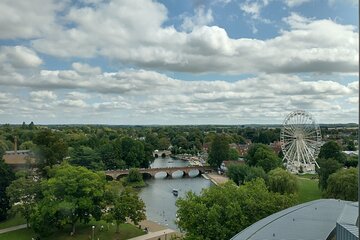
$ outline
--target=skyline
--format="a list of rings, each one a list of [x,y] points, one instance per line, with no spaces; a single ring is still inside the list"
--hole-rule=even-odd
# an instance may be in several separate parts
[[[354,0],[267,0],[157,1],[144,0],[132,1],[85,0],[73,1],[9,1],[0,1],[0,123],[20,124],[24,121],[40,124],[166,125],[213,125],[281,124],[286,115],[294,110],[303,109],[311,113],[318,123],[358,123],[358,71],[359,65],[358,2]]]

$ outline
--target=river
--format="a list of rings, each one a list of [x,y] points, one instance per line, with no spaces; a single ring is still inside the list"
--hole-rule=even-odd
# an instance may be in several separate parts
[[[201,177],[188,178],[184,178],[179,175],[175,176],[177,178],[170,178],[162,179],[161,174],[157,174],[155,179],[145,180],[148,186],[140,190],[140,196],[143,200],[145,202],[147,219],[157,222],[162,225],[167,226],[172,229],[179,230],[175,222],[177,209],[175,205],[175,202],[178,197],[184,197],[186,192],[191,191],[196,193],[200,193],[202,189],[207,188],[212,185],[211,181],[205,179]],[[168,157],[166,158],[156,158],[150,168],[169,167],[187,166],[190,164],[187,161],[177,160]],[[175,197],[172,193],[172,189],[179,189],[179,196]]]

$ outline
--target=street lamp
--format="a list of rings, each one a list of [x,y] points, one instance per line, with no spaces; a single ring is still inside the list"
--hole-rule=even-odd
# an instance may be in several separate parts
[[[95,226],[93,224],[92,229],[92,240],[94,240],[94,234]]]

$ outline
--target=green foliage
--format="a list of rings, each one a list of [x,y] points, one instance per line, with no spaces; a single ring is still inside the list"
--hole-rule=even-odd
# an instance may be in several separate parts
[[[145,205],[143,201],[139,197],[136,192],[129,188],[125,188],[118,197],[118,194],[114,200],[114,205],[110,209],[108,216],[116,222],[117,228],[116,232],[119,232],[119,226],[121,223],[125,223],[126,219],[127,218],[131,219],[136,225],[138,222],[146,218],[145,213]]]
[[[246,157],[246,163],[251,166],[256,166],[261,167],[267,172],[278,167],[281,167],[281,161],[275,153],[269,146],[262,144],[253,144],[250,148]]]
[[[31,224],[35,231],[42,235],[51,234],[56,226],[58,228],[64,227],[67,223],[73,225],[73,232],[75,232],[75,224],[79,221],[87,222],[90,220],[90,216],[98,220],[101,216],[101,204],[104,196],[105,184],[105,177],[103,174],[95,173],[83,167],[76,167],[65,163],[52,169],[50,173],[50,178],[41,182],[43,199],[37,204],[31,218]]]
[[[228,167],[227,176],[237,184],[240,185],[252,180],[256,178],[261,178],[267,181],[267,176],[264,170],[260,167],[253,167],[243,164],[233,164]]]
[[[135,168],[131,168],[129,171],[129,173],[127,177],[127,182],[131,183],[135,182],[139,182],[143,181],[142,175],[139,171],[139,170]]]
[[[242,230],[253,223],[269,215],[295,204],[296,200],[293,195],[282,195],[278,193],[274,193],[267,190],[264,180],[258,179],[246,183],[244,186],[238,187],[231,182],[229,182],[219,187],[213,187],[203,190],[202,195],[197,195],[189,191],[185,198],[179,198],[176,203],[178,207],[177,213],[179,218],[178,225],[181,229],[186,231],[188,239],[210,240],[214,239],[229,239]]]
[[[268,183],[269,189],[270,191],[277,192],[283,194],[287,194],[294,193],[298,192],[299,187],[298,185],[297,176],[293,175],[285,170],[280,168],[275,168],[277,169],[272,170],[268,173],[269,179]]]
[[[238,151],[236,149],[232,148],[230,148],[229,151],[229,160],[238,160],[240,156]]]
[[[143,142],[136,140],[133,139],[129,137],[123,137],[125,138],[118,139],[116,140],[114,145],[116,156],[119,159],[123,160],[128,168],[133,167],[147,167],[149,166],[149,162],[148,162],[146,157],[145,156],[145,151]]]
[[[39,199],[40,189],[40,182],[35,180],[34,176],[29,172],[25,172],[25,174],[19,174],[20,176],[18,179],[14,180],[6,190],[6,192],[12,206],[12,211],[16,213],[20,213],[26,220],[27,226],[29,226],[30,217],[33,210],[36,204]]]
[[[329,176],[333,173],[334,173],[342,167],[342,165],[336,160],[331,158],[329,159],[323,159],[321,158],[317,160],[318,163],[320,168],[317,168],[316,170],[319,176],[319,187],[321,190],[325,190],[327,188],[327,184]]]
[[[358,199],[358,169],[356,168],[350,168],[348,169],[342,169],[338,171],[335,173],[331,174],[328,180],[328,184],[325,195],[328,197],[333,198],[351,201],[357,201]]]
[[[330,141],[326,143],[321,147],[320,152],[318,158],[322,158],[327,159],[331,158],[334,159],[340,163],[344,163],[345,159],[346,161],[346,157],[345,155],[342,151],[341,146],[334,141]]]
[[[83,166],[89,169],[94,170],[104,170],[104,164],[101,160],[101,159],[99,155],[96,151],[89,147],[83,146],[79,146],[81,147],[76,148],[70,152],[70,163],[74,165],[81,166]]]
[[[1,152],[0,155],[0,221],[4,221],[7,217],[7,212],[10,207],[8,195],[7,197],[6,193],[6,189],[14,178],[14,174],[7,164],[3,161]]]
[[[61,163],[64,158],[67,154],[68,147],[59,134],[52,131],[48,129],[46,129],[37,133],[35,137],[33,142],[38,146],[36,151],[39,162],[40,169],[53,166],[55,164]]]
[[[121,169],[126,167],[126,165],[124,161],[117,157],[116,158],[116,154],[114,152],[114,148],[113,144],[105,144],[98,147],[97,151],[101,159],[104,164],[104,168],[107,170],[110,169],[110,170],[117,169]]]
[[[229,159],[229,144],[227,139],[225,135],[219,134],[214,138],[214,139],[211,145],[210,150],[208,161],[208,162],[211,166],[218,167],[220,166],[222,162]]]
[[[163,137],[159,139],[159,149],[165,150],[169,148],[170,144],[171,144],[169,138],[165,137]]]
[[[357,167],[358,165],[358,156],[351,156],[347,157],[347,158],[344,163],[344,166],[349,168],[350,167]]]

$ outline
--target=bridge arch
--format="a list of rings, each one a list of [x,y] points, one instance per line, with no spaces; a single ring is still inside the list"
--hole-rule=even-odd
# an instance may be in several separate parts
[[[181,178],[185,176],[185,172],[182,170],[178,170],[174,171],[170,174],[168,175],[171,175],[172,178]]]

